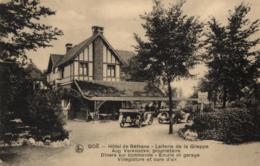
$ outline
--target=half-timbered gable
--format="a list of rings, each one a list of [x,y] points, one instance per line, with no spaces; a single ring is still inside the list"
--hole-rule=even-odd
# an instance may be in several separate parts
[[[119,51],[114,49],[105,38],[103,34],[103,27],[92,26],[93,34],[90,38],[85,40],[77,45],[73,46],[70,43],[66,44],[66,55],[59,55],[59,59],[56,54],[51,54],[48,69],[48,82],[52,84],[67,84],[75,80],[90,81],[94,80],[105,81],[119,81],[123,80],[121,67],[128,64],[125,60],[130,58],[129,57],[134,57],[134,53],[128,51]],[[126,56],[125,52],[129,52]]]
[[[118,58],[115,55],[109,48],[107,45],[104,45],[103,50],[103,80],[106,81],[120,81],[120,62]]]
[[[91,44],[83,48],[75,58],[73,61],[74,69],[74,73],[72,70],[72,74],[74,74],[74,79],[83,80],[93,80],[93,45]]]

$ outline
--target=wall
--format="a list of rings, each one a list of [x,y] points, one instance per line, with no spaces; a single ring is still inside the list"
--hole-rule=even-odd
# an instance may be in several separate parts
[[[56,79],[60,79],[60,74],[57,68],[56,68],[54,72],[53,71],[47,75],[47,80],[49,83],[53,83],[51,82],[58,80]]]
[[[89,46],[85,48],[75,57],[73,61],[64,68],[64,77],[57,82],[62,84],[70,82],[74,80],[84,80],[86,81],[93,80],[93,44],[90,44]],[[82,69],[81,67],[83,66],[80,64],[85,64],[87,67],[87,69]],[[62,70],[61,70],[59,70],[60,79],[62,75]],[[85,72],[82,72],[83,71]]]
[[[83,80],[92,80],[93,78],[93,46],[91,43],[89,46],[83,49],[84,50],[80,52],[78,56],[74,59],[72,69],[73,71],[71,72],[75,74],[71,76],[74,78],[72,79]],[[80,63],[84,63],[88,65],[87,73],[80,73]]]
[[[103,80],[106,81],[120,81],[120,64],[118,60],[112,52],[108,48],[106,45],[104,45],[103,50]],[[115,67],[115,77],[108,77],[107,72],[107,66],[110,65],[114,65]]]
[[[94,43],[93,48],[94,57],[93,58],[94,62],[93,63],[94,67],[93,65],[94,72],[93,75],[94,73],[94,80],[103,80],[103,42],[101,38],[97,38],[93,43]]]
[[[63,68],[63,78],[62,75],[62,71],[60,68],[59,73],[60,77],[59,75],[60,80],[57,82],[62,83],[67,83],[71,81],[71,74],[70,76],[71,70],[70,72],[71,68],[70,64],[66,66]]]

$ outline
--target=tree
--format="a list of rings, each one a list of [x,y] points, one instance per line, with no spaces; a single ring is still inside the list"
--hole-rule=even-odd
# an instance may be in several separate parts
[[[197,90],[194,93],[198,94],[198,91],[204,92],[208,92],[208,100],[211,102],[213,102],[215,108],[217,100],[217,95],[219,92],[218,86],[215,85],[213,79],[214,78],[209,77],[209,74],[207,75],[199,81]],[[196,97],[198,97],[197,95]]]
[[[146,39],[142,40],[136,33],[135,37],[138,44],[136,47],[138,54],[137,56],[141,59],[141,61],[143,68],[146,73],[151,74],[152,72],[153,79],[161,78],[168,88],[169,108],[170,116],[172,116],[173,107],[172,94],[172,87],[171,85],[174,80],[182,77],[186,77],[191,76],[189,69],[193,67],[196,63],[197,58],[196,58],[195,54],[201,46],[199,38],[200,38],[203,26],[196,17],[190,17],[184,14],[183,15],[182,7],[184,3],[183,1],[178,4],[172,6],[167,9],[163,7],[159,0],[155,0],[154,3],[153,10],[149,13],[142,15],[141,17],[145,22],[141,25],[145,30]],[[171,118],[169,128],[169,134],[172,134],[173,130],[172,128],[173,122]]]
[[[145,68],[144,64],[146,63],[142,63],[146,60],[142,57],[144,56],[135,56],[131,58],[128,65],[125,67],[123,69],[127,76],[127,80],[134,81],[148,81],[146,80],[154,81],[154,80],[150,78],[153,78],[154,73],[150,72],[151,73],[147,73],[144,69]]]
[[[58,39],[55,37],[62,35],[62,31],[51,26],[40,23],[41,19],[44,17],[50,16],[55,14],[55,12],[48,8],[40,5],[40,0],[11,0],[0,3],[0,60],[12,62],[10,68],[8,75],[9,77],[7,81],[10,86],[8,95],[6,95],[7,101],[6,105],[7,109],[3,111],[3,117],[1,117],[4,126],[3,137],[6,142],[9,142],[18,138],[20,126],[16,122],[17,119],[21,120],[23,124],[29,116],[28,112],[30,111],[30,104],[35,103],[40,99],[40,95],[34,94],[32,87],[33,81],[28,70],[23,67],[27,60],[26,52],[32,50],[42,47],[47,47],[51,46],[50,41]],[[47,116],[52,119],[51,113]],[[47,97],[42,96],[43,100]],[[46,114],[45,110],[41,113]],[[53,123],[52,125],[57,125]]]
[[[6,80],[9,86],[7,86],[9,93],[5,93],[5,101],[6,109],[2,110],[0,121],[0,129],[2,129],[2,135],[0,135],[0,139],[9,144],[13,141],[15,141],[19,138],[24,137],[31,137],[37,140],[44,141],[47,135],[51,140],[62,140],[68,137],[67,131],[63,128],[65,123],[65,117],[61,105],[61,98],[67,98],[68,92],[64,89],[53,90],[51,89],[44,90],[38,89],[33,89],[33,81],[30,74],[32,70],[37,70],[32,66],[25,70],[21,69],[21,65],[15,63],[11,65],[7,73],[8,77]]]
[[[55,11],[48,8],[40,5],[40,0],[11,0],[4,3],[0,3],[0,59],[5,61],[9,60],[22,62],[27,59],[26,51],[35,50],[40,47],[47,47],[51,46],[50,43],[51,40],[56,40],[56,37],[63,34],[61,30],[58,29],[51,26],[40,23],[40,19],[55,14]]]
[[[208,23],[209,27],[209,31],[207,34],[207,38],[206,43],[208,43],[207,47],[207,64],[209,68],[208,78],[210,78],[210,83],[213,83],[215,89],[220,89],[223,103],[221,107],[226,107],[226,101],[234,101],[244,96],[243,90],[245,87],[252,88],[254,92],[257,90],[252,87],[255,87],[256,83],[255,77],[257,72],[257,66],[260,64],[256,61],[259,59],[259,51],[254,48],[259,44],[260,38],[254,39],[253,36],[259,29],[259,23],[260,23],[258,19],[252,22],[246,18],[247,15],[250,11],[250,7],[242,3],[239,6],[235,7],[235,10],[231,12],[228,18],[228,24],[224,26],[217,22],[216,18],[212,18]]]
[[[7,90],[5,96],[6,103],[5,104],[6,108],[2,111],[1,119],[3,128],[4,129],[1,136],[0,135],[0,139],[3,139],[5,143],[10,143],[15,140],[19,138],[19,134],[23,133],[20,129],[20,124],[16,122],[16,120],[21,118],[21,116],[26,115],[26,110],[28,110],[28,106],[31,101],[27,100],[27,97],[32,95],[33,92],[32,87],[32,81],[29,77],[28,73],[27,73],[19,64],[15,63],[9,65],[9,69],[6,72],[8,76],[5,80],[7,82],[8,86],[5,87],[9,90]]]
[[[50,138],[47,138],[54,141],[59,140],[63,140],[68,137],[68,133],[64,128],[65,123],[66,125],[65,117],[60,102],[64,92],[62,88],[58,90],[43,90],[37,91],[31,96],[27,96],[27,101],[30,101],[28,107],[28,108],[24,113],[23,117],[22,118],[23,121],[26,125],[31,127],[31,136],[37,140],[45,141],[47,135]]]

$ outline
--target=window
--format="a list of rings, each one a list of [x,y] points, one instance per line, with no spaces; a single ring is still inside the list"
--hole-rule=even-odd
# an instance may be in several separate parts
[[[88,74],[88,63],[79,63],[80,67],[79,65],[80,70],[79,71],[79,75],[83,75],[87,76]]]
[[[107,68],[107,77],[115,77],[115,65],[108,65]]]

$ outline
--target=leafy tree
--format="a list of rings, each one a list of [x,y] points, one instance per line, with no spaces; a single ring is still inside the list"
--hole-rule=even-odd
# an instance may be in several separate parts
[[[29,80],[29,76],[21,66],[15,63],[9,65],[9,69],[6,72],[8,76],[8,77],[5,78],[6,83],[7,82],[6,91],[4,100],[6,101],[5,104],[5,109],[2,110],[1,120],[3,129],[2,134],[0,137],[0,139],[3,139],[5,143],[10,143],[15,140],[19,137],[19,135],[22,131],[19,126],[20,125],[16,120],[21,118],[21,116],[25,115],[29,115],[25,113],[28,108],[28,106],[30,102],[27,98],[28,96],[32,95],[32,82],[30,78]]]
[[[24,123],[29,126],[31,127],[31,132],[32,136],[38,140],[40,140],[44,141],[48,135],[48,139],[55,140],[62,140],[66,138],[68,138],[68,133],[63,127],[66,123],[62,108],[60,103],[62,95],[63,95],[63,90],[39,90],[41,91],[37,91],[31,96],[27,97],[27,101],[30,101],[28,107],[28,109],[24,112],[24,116],[22,118]]]
[[[258,90],[254,88],[256,84],[257,66],[259,66],[259,51],[254,48],[259,44],[260,38],[254,39],[253,36],[259,29],[259,23],[260,23],[258,19],[252,22],[246,18],[247,15],[250,11],[250,6],[243,4],[238,5],[233,12],[231,12],[228,18],[228,24],[224,26],[217,22],[216,18],[212,18],[208,23],[209,27],[209,31],[207,34],[207,38],[206,43],[208,43],[207,48],[208,55],[207,58],[207,64],[209,68],[208,78],[210,79],[210,83],[214,86],[211,87],[215,89],[220,89],[223,103],[222,107],[225,107],[227,101],[233,101],[239,99],[245,95],[243,91],[245,87],[252,89],[254,93]]]
[[[206,75],[205,77],[201,79],[198,85],[198,88],[194,93],[198,94],[198,91],[204,92],[208,92],[208,100],[211,102],[213,102],[215,108],[217,100],[217,94],[219,93],[219,89],[218,88],[214,83],[211,77],[208,76],[210,75]],[[196,97],[198,97],[197,95]]]
[[[56,37],[63,34],[61,30],[58,29],[51,26],[40,23],[41,18],[56,14],[54,13],[56,12],[48,8],[40,5],[40,0],[11,0],[4,3],[0,3],[0,59],[5,61],[8,60],[16,61],[19,60],[19,62],[23,61],[27,58],[26,51],[35,50],[40,47],[47,47],[51,46],[50,43],[51,40],[56,40]]]
[[[138,55],[130,59],[129,64],[129,65],[123,68],[123,69],[127,76],[127,79],[131,81],[148,81],[146,80],[154,81],[153,79],[151,80],[151,78],[153,78],[154,73],[152,72],[147,73],[144,69],[145,67],[145,63],[144,63],[146,59],[142,56]]]
[[[169,105],[170,117],[172,114],[173,109],[172,92],[172,87],[171,85],[174,80],[182,77],[186,77],[191,76],[189,69],[193,67],[196,63],[197,57],[194,55],[201,46],[199,39],[200,38],[203,26],[196,17],[190,17],[184,14],[182,10],[183,2],[172,6],[167,9],[163,7],[159,0],[155,0],[154,3],[153,10],[149,13],[144,14],[140,17],[145,21],[142,25],[146,32],[145,35],[147,39],[143,40],[139,36],[135,34],[135,37],[138,44],[136,47],[138,54],[137,56],[141,59],[140,61],[145,72],[152,75],[153,79],[161,78],[168,88]],[[173,130],[172,128],[173,122],[171,119],[169,127],[169,134],[172,134]]]
[[[65,123],[65,117],[62,110],[61,105],[61,98],[67,95],[67,91],[62,89],[54,90],[33,90],[33,82],[30,74],[32,70],[24,70],[20,65],[15,63],[16,64],[11,65],[8,73],[9,77],[7,81],[10,86],[9,93],[6,93],[7,104],[7,108],[2,112],[1,119],[3,129],[2,134],[4,135],[0,135],[0,139],[3,139],[6,143],[10,143],[14,141],[23,135],[26,137],[32,137],[38,140],[44,141],[47,135],[51,140],[62,140],[68,137],[68,133],[63,127]]]
[[[62,35],[62,31],[54,27],[40,23],[41,19],[48,16],[55,15],[54,11],[41,5],[39,0],[8,0],[0,3],[0,60],[5,61],[12,61],[8,75],[9,77],[7,81],[10,86],[9,92],[6,96],[8,103],[6,103],[6,109],[1,116],[2,125],[4,126],[3,139],[8,142],[15,140],[18,136],[19,132],[16,132],[19,128],[16,122],[17,118],[24,123],[30,117],[29,111],[32,109],[30,104],[36,103],[40,100],[44,100],[44,97],[33,93],[32,87],[33,81],[29,74],[30,70],[23,68],[27,58],[26,52],[32,50],[42,47],[42,48],[51,46],[50,42],[57,39],[57,36]],[[50,121],[52,117],[52,112],[49,114],[42,109],[42,114],[46,114],[46,116]],[[42,124],[42,121],[37,121],[30,126],[39,126],[38,122]],[[57,125],[53,123],[50,125]],[[59,112],[55,113],[59,115]],[[36,115],[35,118],[39,118]],[[46,104],[46,109],[48,108]]]

